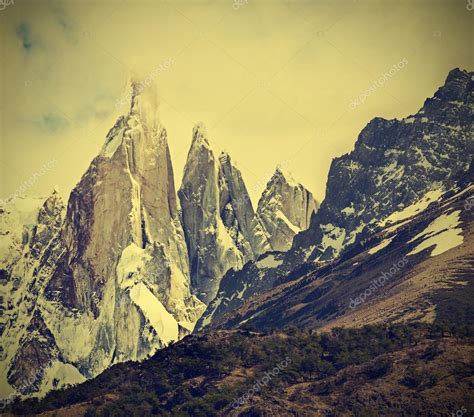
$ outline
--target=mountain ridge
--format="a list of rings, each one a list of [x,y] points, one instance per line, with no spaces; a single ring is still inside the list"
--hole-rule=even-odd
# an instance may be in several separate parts
[[[208,318],[204,324],[202,318],[198,324],[199,329],[211,322],[210,317],[221,317],[242,305],[252,297],[258,296],[289,277],[298,275],[298,269],[312,268],[312,262],[329,262],[338,258],[346,249],[363,241],[380,229],[380,224],[384,219],[421,199],[429,192],[435,190],[445,191],[454,185],[456,176],[468,171],[474,154],[474,143],[472,139],[474,95],[474,73],[455,69],[448,74],[445,84],[436,91],[433,97],[426,99],[418,113],[399,120],[372,119],[360,133],[352,151],[333,160],[328,175],[325,198],[312,218],[310,227],[295,236],[291,249],[287,252],[273,255],[273,261],[260,268],[257,261],[247,263],[241,271],[229,271],[223,279],[217,297],[208,307],[203,317]]]

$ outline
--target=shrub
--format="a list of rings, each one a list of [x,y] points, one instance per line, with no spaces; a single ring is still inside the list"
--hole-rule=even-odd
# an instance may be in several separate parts
[[[389,373],[392,369],[392,361],[387,358],[378,358],[365,369],[365,375],[370,379],[374,379],[379,378]]]

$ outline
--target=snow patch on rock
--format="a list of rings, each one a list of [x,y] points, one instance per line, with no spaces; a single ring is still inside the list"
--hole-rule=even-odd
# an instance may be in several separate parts
[[[462,244],[464,239],[462,233],[462,228],[458,227],[460,224],[460,210],[451,212],[450,214],[443,214],[428,225],[427,228],[410,240],[409,243],[416,241],[418,239],[423,238],[423,241],[416,246],[408,255],[414,255],[430,247],[434,246],[430,254],[431,257],[439,255],[453,248]]]
[[[266,268],[275,268],[279,266],[283,263],[283,260],[280,260],[276,259],[275,255],[270,254],[259,260],[256,264],[256,265],[259,269]]]
[[[141,310],[152,326],[156,331],[162,341],[166,344],[178,340],[178,323],[171,314],[167,311],[163,305],[143,283],[139,282],[130,288],[130,296],[132,300]]]

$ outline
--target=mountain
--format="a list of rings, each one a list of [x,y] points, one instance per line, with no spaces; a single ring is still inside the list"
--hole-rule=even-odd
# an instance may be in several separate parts
[[[222,281],[218,296],[209,306],[196,327],[200,329],[244,304],[247,300],[260,294],[291,277],[298,277],[298,270],[312,269],[312,262],[335,260],[348,248],[378,231],[391,216],[409,207],[426,196],[433,199],[438,198],[455,185],[455,178],[468,170],[474,154],[473,127],[473,99],[474,73],[455,69],[449,73],[444,85],[430,98],[426,100],[423,107],[415,114],[401,120],[388,120],[377,118],[371,121],[359,135],[353,151],[333,160],[328,176],[325,199],[313,217],[309,228],[295,236],[291,249],[285,253],[268,255],[248,264],[240,271],[229,271]]]
[[[368,323],[428,322],[433,324],[472,322],[472,239],[473,73],[453,69],[444,84],[416,114],[401,120],[374,119],[360,134],[353,151],[334,160],[329,173],[325,200],[318,209],[311,194],[279,169],[271,179],[254,212],[242,175],[227,153],[215,158],[202,125],[196,125],[177,199],[166,132],[156,113],[158,103],[150,88],[139,92],[133,84],[130,110],[111,129],[101,150],[71,194],[66,207],[56,191],[42,199],[16,198],[0,209],[0,282],[2,307],[0,363],[2,399],[17,393],[28,396],[92,378],[116,363],[142,360],[196,330],[212,331],[245,326],[266,330],[295,325],[310,330],[330,330],[338,326],[360,327]],[[298,231],[288,252],[279,251],[290,239]]]
[[[205,331],[193,334],[157,353],[151,358],[140,363],[130,362],[116,365],[96,378],[78,386],[49,393],[42,402],[35,399],[11,404],[7,415],[62,415],[94,416],[139,414],[166,416],[188,416],[203,415],[243,417],[257,415],[300,416],[427,416],[474,412],[471,390],[474,371],[471,360],[474,344],[474,255],[474,217],[472,211],[474,199],[474,170],[458,179],[456,187],[437,199],[430,195],[392,216],[383,230],[351,247],[335,262],[307,263],[307,271],[248,301],[245,305]]]
[[[232,163],[230,156],[226,153],[222,153],[219,158],[220,168],[220,204],[221,216],[225,226],[230,232],[231,236],[236,243],[238,248],[244,255],[245,260],[254,259],[259,255],[270,249],[268,239],[262,226],[254,211],[248,192],[240,172]]]
[[[316,212],[319,205],[310,192],[300,184],[295,182],[290,175],[277,168],[262,194],[258,204],[257,217],[267,237],[271,249],[256,258],[254,262],[247,262],[242,269],[231,269],[222,278],[218,292],[196,325],[196,330],[202,329],[212,321],[217,319],[228,312],[240,306],[243,302],[254,294],[263,292],[273,287],[274,283],[273,277],[268,275],[262,280],[263,272],[270,268],[276,268],[278,275],[282,272],[278,267],[282,264],[285,250],[289,249],[295,235],[309,227],[311,216]]]
[[[370,228],[376,228],[378,222],[418,200],[431,190],[443,189],[447,190],[453,185],[453,175],[467,170],[474,154],[474,143],[472,139],[473,123],[474,73],[455,69],[449,73],[443,86],[430,98],[426,100],[422,108],[415,114],[400,120],[373,119],[360,134],[353,151],[333,160],[328,177],[325,198],[308,231],[299,235],[294,241],[293,250],[303,259],[329,259],[338,255],[343,248],[355,242],[357,236]]]
[[[289,248],[296,231],[305,230],[309,225],[309,218],[317,206],[310,192],[301,185],[291,182],[278,170],[269,183],[259,202],[257,214],[253,208],[252,203],[240,171],[233,163],[229,155],[225,153],[216,158],[211,148],[203,124],[198,124],[193,130],[193,138],[184,171],[183,181],[178,194],[181,202],[183,225],[189,252],[192,283],[196,296],[206,303],[212,301],[216,295],[221,279],[228,270],[238,271],[248,262],[254,260],[260,255],[273,249]]]
[[[271,248],[275,251],[286,251],[290,249],[295,235],[309,228],[311,217],[318,207],[318,203],[314,198],[311,193],[300,184],[296,183],[289,174],[283,172],[280,167],[276,171],[267,185],[258,203],[257,214],[267,234]]]
[[[60,386],[66,382],[73,383],[81,382],[85,379],[76,368],[63,360],[57,343],[49,330],[41,313],[41,304],[44,300],[43,294],[46,283],[49,278],[57,260],[57,254],[61,252],[61,226],[63,222],[65,205],[56,191],[46,198],[21,197],[9,201],[0,209],[1,243],[0,275],[2,310],[0,332],[2,339],[0,362],[1,392],[2,398],[15,391],[25,394]],[[54,381],[57,375],[59,381]]]
[[[130,112],[119,118],[107,136],[106,144],[70,195],[64,222],[59,219],[60,204],[55,196],[48,200],[38,215],[31,215],[34,229],[21,239],[17,237],[14,242],[19,262],[1,266],[11,311],[2,338],[5,347],[1,365],[7,380],[2,382],[3,396],[13,389],[25,394],[46,391],[54,382],[55,386],[94,376],[114,363],[133,359],[138,360],[191,332],[205,306],[191,294],[187,247],[180,220],[166,132],[156,116],[157,102],[150,89],[138,94],[134,88]]]
[[[473,73],[453,69],[444,84],[418,113],[401,120],[373,119],[361,133],[352,152],[334,160],[329,173],[325,200],[316,212],[310,209],[311,195],[279,171],[272,177],[255,214],[240,174],[228,155],[214,156],[202,125],[196,125],[179,195],[181,211],[175,195],[166,134],[155,114],[156,107],[150,98],[133,95],[131,112],[117,121],[102,150],[71,195],[63,223],[63,204],[55,192],[42,204],[21,199],[0,212],[1,244],[7,255],[1,258],[1,279],[7,295],[3,332],[2,385],[26,395],[80,382],[112,366],[99,377],[75,387],[50,393],[44,400],[18,401],[7,410],[15,415],[37,413],[61,415],[228,415],[235,416],[300,414],[309,416],[434,415],[473,411],[469,394],[474,370],[468,359],[473,347],[474,297],[473,217],[474,179],[472,124]],[[269,235],[262,216],[274,221],[281,213],[296,227],[290,208],[294,208],[302,227],[310,227],[296,235],[288,252],[272,250],[272,237],[282,235],[276,228]],[[195,295],[207,301],[218,291],[195,327],[199,331],[187,336],[205,306]],[[138,362],[157,351],[151,359]]]
[[[153,88],[144,89],[132,81],[130,110],[120,117],[108,133],[103,147],[71,193],[66,207],[56,191],[46,198],[18,198],[0,209],[0,275],[1,301],[0,398],[17,393],[40,396],[51,389],[93,377],[117,362],[142,359],[193,331],[195,324],[216,292],[221,278],[229,269],[236,270],[271,249],[267,233],[254,210],[241,174],[227,153],[216,158],[211,150],[202,124],[195,127],[178,201],[166,131],[157,115],[158,104]],[[291,196],[287,196],[285,205],[291,206]],[[272,233],[280,233],[278,226]]]
[[[229,156],[215,157],[207,139],[204,126],[200,124],[193,129],[193,139],[186,163],[181,187],[178,193],[181,202],[183,225],[189,252],[192,282],[195,293],[206,304],[215,296],[221,278],[230,268],[239,269],[247,261],[254,258],[256,251],[265,250],[266,241],[255,242],[255,216],[239,171],[232,165]],[[260,237],[264,237],[260,230]]]

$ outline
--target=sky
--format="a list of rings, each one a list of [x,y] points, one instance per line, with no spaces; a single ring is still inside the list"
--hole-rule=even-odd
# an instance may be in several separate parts
[[[278,164],[289,172],[321,201],[324,197],[327,175],[332,159],[352,150],[360,132],[373,117],[400,118],[415,113],[444,82],[449,71],[455,67],[473,71],[473,12],[467,0],[334,0],[330,1],[264,0],[179,0],[175,1],[127,0],[87,1],[14,0],[13,4],[3,1],[0,11],[0,199],[20,193],[31,195],[48,195],[55,187],[66,198],[103,145],[106,134],[120,115],[127,112],[126,84],[130,77],[150,77],[158,91],[160,121],[167,129],[177,188],[180,184],[194,125],[201,121],[206,127],[210,143],[216,154],[226,150],[241,170],[254,203]],[[378,83],[383,73],[389,74]]]

